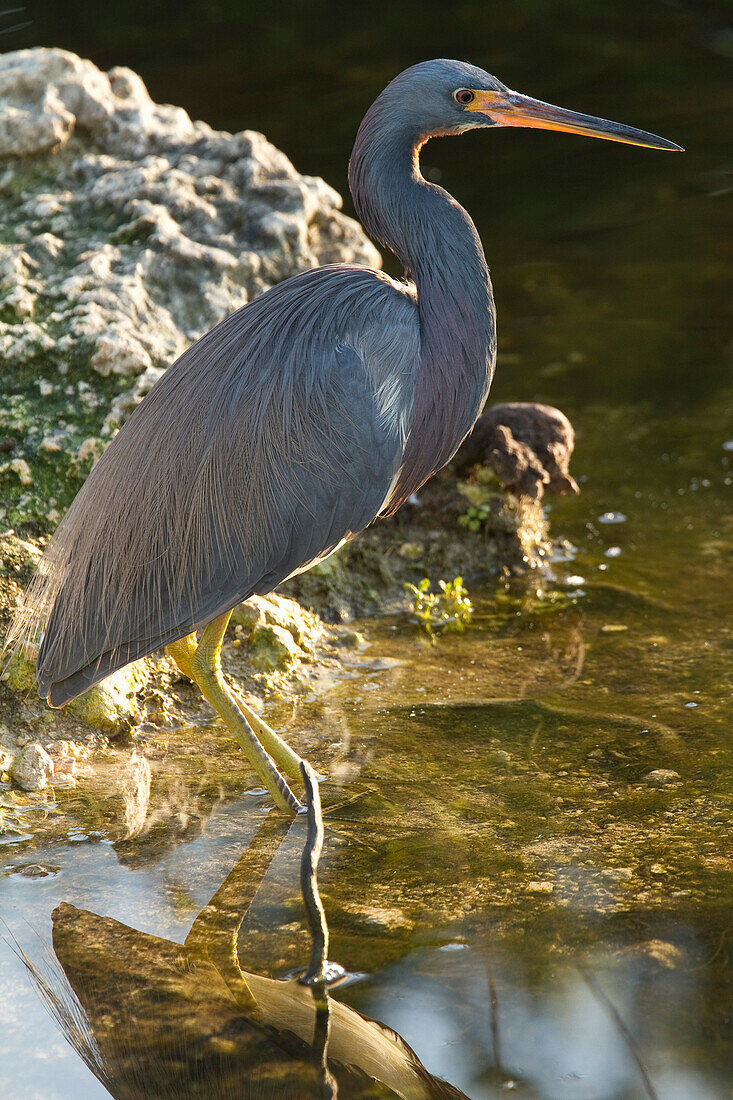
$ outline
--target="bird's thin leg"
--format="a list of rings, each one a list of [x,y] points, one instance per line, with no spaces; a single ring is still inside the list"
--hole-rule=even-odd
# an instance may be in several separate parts
[[[239,709],[255,732],[261,744],[273,759],[278,767],[290,778],[301,781],[301,769],[302,759],[273,729],[248,706],[236,691],[229,689]],[[197,682],[193,670],[193,661],[198,645],[197,635],[193,633],[166,647],[169,653],[183,673],[190,679]]]
[[[301,779],[301,757],[262,719],[248,706],[237,692],[229,689],[236,704],[250,726],[256,731],[259,742],[274,760],[277,766],[290,778]],[[174,643],[170,643],[167,648],[170,655],[184,674],[190,679],[197,683],[193,668],[193,661],[199,642],[196,634],[192,633]]]
[[[279,767],[289,778],[301,780],[301,767],[303,760],[273,729],[248,706],[237,692],[230,689],[232,695],[238,707],[248,722],[254,729],[261,744]]]
[[[182,638],[178,641],[167,646],[167,650],[169,654],[187,678],[194,680],[192,665],[192,661],[196,651],[198,641],[196,633],[192,633]]]
[[[282,766],[290,769],[300,758],[248,708],[243,714],[242,706],[223,680],[220,658],[222,641],[231,613],[229,612],[210,623],[201,633],[196,644],[196,635],[190,635],[167,648],[184,673],[196,682],[205,697],[219,714],[237,738],[250,762],[280,809],[297,812],[302,807],[272,758],[249,724],[247,712],[253,717],[256,728],[264,727],[270,735],[267,739],[268,747],[273,747]]]

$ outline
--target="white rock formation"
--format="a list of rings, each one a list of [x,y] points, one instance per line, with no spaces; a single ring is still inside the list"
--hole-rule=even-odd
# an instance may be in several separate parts
[[[303,269],[340,260],[380,266],[380,256],[356,223],[341,213],[341,197],[321,179],[299,175],[287,158],[260,134],[248,131],[232,135],[191,120],[183,109],[153,103],[141,79],[129,69],[117,68],[105,73],[68,51],[41,48],[0,55],[0,188],[4,233],[0,249],[0,351],[5,399],[0,406],[0,522],[37,518],[53,522],[101,448],[94,440],[109,438],[163,371],[200,334],[268,287]],[[39,463],[48,476],[36,479],[34,469]],[[83,444],[83,455],[65,476]],[[29,366],[35,383],[28,386]]]

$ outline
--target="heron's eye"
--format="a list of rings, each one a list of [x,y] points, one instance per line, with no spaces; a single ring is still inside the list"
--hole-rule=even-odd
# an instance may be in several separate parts
[[[460,105],[466,105],[472,102],[475,98],[475,94],[472,90],[463,88],[465,89],[459,89],[454,92],[454,98]]]

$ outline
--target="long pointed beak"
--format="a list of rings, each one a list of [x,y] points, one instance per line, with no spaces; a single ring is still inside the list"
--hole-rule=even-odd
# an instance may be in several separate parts
[[[679,145],[648,132],[611,121],[560,108],[507,89],[506,92],[491,92],[477,91],[474,100],[466,110],[486,114],[496,125],[539,128],[561,131],[652,148],[674,151],[684,151]]]

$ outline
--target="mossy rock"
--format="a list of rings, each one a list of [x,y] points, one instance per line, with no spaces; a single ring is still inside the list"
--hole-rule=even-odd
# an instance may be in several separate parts
[[[41,551],[37,546],[9,532],[0,537],[0,649],[4,640],[5,635],[24,591],[33,577]]]
[[[145,687],[149,679],[149,670],[145,661],[138,661],[119,670],[100,683],[66,705],[63,711],[85,725],[112,734],[123,732],[130,728],[130,722],[138,713],[137,693]],[[36,685],[35,660],[17,651],[12,656],[2,676],[4,684],[12,691],[20,695],[31,693]]]
[[[250,641],[250,658],[253,666],[262,672],[285,671],[299,661],[304,654],[289,631],[276,625],[264,623],[256,626],[252,633]]]
[[[129,729],[131,719],[138,715],[137,693],[145,687],[149,679],[146,661],[137,661],[119,670],[87,692],[70,702],[67,706],[68,713],[73,715],[86,725],[111,733],[118,733]]]
[[[0,246],[0,359],[3,365],[4,395],[0,407],[0,522],[52,531],[92,466],[88,439],[108,441],[166,368],[203,333],[277,282],[323,263],[342,262],[381,266],[380,256],[360,226],[341,212],[341,197],[321,179],[300,175],[285,156],[257,132],[228,134],[191,120],[183,109],[154,103],[138,75],[122,67],[101,73],[92,62],[61,49],[35,48],[0,56],[5,126],[0,134],[0,197],[4,206]]]
[[[274,594],[264,596],[255,596],[235,608],[232,614],[232,625],[242,628],[242,633],[252,641],[257,630],[265,626],[271,626],[287,632],[291,637],[301,655],[311,653],[321,630],[321,624],[317,615],[304,609],[296,601]]]
[[[30,659],[21,652],[16,652],[11,657],[6,668],[3,673],[2,678],[9,689],[19,694],[28,692],[34,687],[36,680],[35,661]]]

